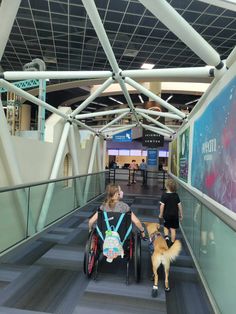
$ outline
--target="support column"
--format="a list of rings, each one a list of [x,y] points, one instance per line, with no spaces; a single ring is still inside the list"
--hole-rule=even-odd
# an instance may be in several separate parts
[[[153,179],[157,177],[157,174],[151,172],[157,172],[159,164],[158,163],[158,151],[159,151],[158,147],[154,147],[156,148],[148,148],[147,163],[147,171],[149,171],[147,184],[151,186],[153,186],[157,185],[157,179]],[[149,89],[151,92],[160,97],[161,97],[161,82],[150,82]],[[161,106],[155,101],[154,101],[150,98],[149,97],[149,102],[145,103],[145,109],[155,108],[156,107],[157,108],[156,112],[161,111]],[[161,121],[163,124],[164,117],[161,117],[162,121]],[[155,109],[152,110],[155,111]]]
[[[55,158],[53,166],[50,177],[50,179],[56,179],[59,171],[62,160],[63,154],[65,147],[66,142],[67,140],[70,127],[70,123],[66,121],[66,123],[63,130],[61,138]],[[55,183],[49,183],[46,192],[41,210],[38,221],[37,226],[37,231],[41,231],[44,228],[48,212],[53,194],[55,185]]]
[[[30,130],[31,113],[31,106],[28,104],[25,104],[21,105],[21,116],[20,127],[20,131],[25,131]]]
[[[74,126],[72,125],[70,125],[70,129],[69,136],[68,141],[69,139],[69,149],[72,157],[73,167],[73,175],[79,175],[79,160],[77,151],[77,147],[75,137]],[[76,181],[75,187],[76,189],[75,193],[76,193],[77,206],[81,206],[85,204],[83,195],[82,188],[80,181],[80,179],[75,179]]]
[[[85,204],[88,200],[88,193],[90,185],[91,180],[91,176],[88,174],[91,174],[93,169],[94,162],[96,154],[97,146],[99,137],[98,136],[94,136],[93,146],[92,146],[90,158],[88,169],[87,173],[88,175],[86,179],[85,187],[84,192],[84,198]]]

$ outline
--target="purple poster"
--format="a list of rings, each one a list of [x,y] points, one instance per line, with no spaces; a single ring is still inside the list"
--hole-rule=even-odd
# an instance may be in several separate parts
[[[197,119],[194,124],[192,163],[192,169],[191,173],[192,185],[219,203],[236,213],[236,78],[234,78],[207,107],[202,116]]]

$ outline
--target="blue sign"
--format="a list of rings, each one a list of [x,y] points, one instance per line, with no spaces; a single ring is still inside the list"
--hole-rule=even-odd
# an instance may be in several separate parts
[[[126,130],[128,131],[124,131],[115,135],[113,135],[112,140],[115,142],[132,142],[132,130]]]
[[[148,153],[147,156],[148,157],[147,164],[150,166],[157,166],[157,150],[150,150],[150,149],[146,152]]]

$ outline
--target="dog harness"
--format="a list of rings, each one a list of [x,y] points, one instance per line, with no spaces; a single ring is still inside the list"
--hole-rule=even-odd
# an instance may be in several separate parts
[[[157,232],[152,233],[149,238],[149,242],[148,246],[150,254],[152,255],[154,251],[154,246],[153,244],[156,239],[160,236],[161,236],[161,233],[159,231],[155,231]]]

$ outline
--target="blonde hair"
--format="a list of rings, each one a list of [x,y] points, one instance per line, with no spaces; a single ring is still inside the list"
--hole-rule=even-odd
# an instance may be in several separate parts
[[[116,197],[115,199],[115,195],[117,192],[118,194],[120,189],[119,185],[115,184],[109,184],[106,189],[106,198],[103,204],[103,205],[107,206],[111,209],[114,208],[115,204],[117,201]]]
[[[167,189],[171,192],[175,192],[177,191],[177,187],[176,182],[172,179],[167,179],[165,183],[165,185],[166,189]]]

